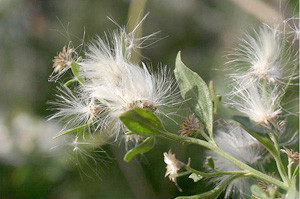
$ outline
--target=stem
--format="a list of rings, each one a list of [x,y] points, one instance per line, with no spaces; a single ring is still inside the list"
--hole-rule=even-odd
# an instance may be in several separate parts
[[[276,162],[277,168],[282,179],[286,184],[290,185],[290,183],[291,183],[289,179],[290,179],[287,174],[284,166],[280,157],[280,149],[279,145],[278,136],[279,132],[276,131],[276,128],[277,127],[272,126],[274,132],[275,130],[275,132],[270,135],[272,135],[271,140],[273,141],[276,151],[276,153],[271,152],[272,156],[273,154],[274,159]]]
[[[128,13],[128,22],[129,20],[128,28],[128,32],[129,32],[133,31],[138,23],[138,19],[140,19],[140,17],[143,17],[147,1],[148,0],[132,0],[130,4],[129,10]],[[139,63],[141,58],[140,59],[141,49],[139,48],[135,50],[137,51],[132,51],[131,60],[132,62],[136,64]],[[139,29],[135,31],[135,38],[139,38],[142,37],[143,33],[143,25],[141,24]],[[132,20],[135,19],[137,20]]]
[[[186,165],[185,168],[187,170],[190,172],[191,172],[204,177],[212,177],[220,175],[244,175],[248,174],[244,171],[225,171],[221,172],[223,171],[213,173],[209,173],[201,172],[197,170],[190,167],[191,166]]]
[[[225,158],[242,169],[248,172],[254,177],[258,178],[271,183],[280,187],[283,189],[288,190],[289,187],[284,183],[265,174],[261,172],[256,170],[244,163],[226,153],[216,146],[211,143],[201,140],[189,137],[182,137],[171,133],[165,132],[159,132],[162,137],[176,141],[190,143],[202,146],[214,151],[215,152],[221,156]]]
[[[292,164],[289,163],[287,167],[288,169],[288,178],[291,179],[292,177]]]

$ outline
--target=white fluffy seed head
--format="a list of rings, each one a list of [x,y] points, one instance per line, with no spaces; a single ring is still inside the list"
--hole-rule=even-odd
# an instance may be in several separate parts
[[[251,85],[246,88],[242,86],[236,86],[232,92],[228,95],[230,99],[229,98],[229,103],[231,106],[250,118],[253,121],[266,127],[270,127],[270,125],[275,123],[278,116],[282,111],[280,104],[280,96],[282,91],[276,87],[270,87],[265,85],[265,86],[258,84],[254,84],[256,85]]]
[[[232,124],[228,124],[225,129],[221,129],[217,131],[215,138],[217,145],[224,151],[230,155],[247,164],[255,164],[261,157],[261,152],[260,143],[254,138],[250,135],[244,130],[238,126]],[[235,165],[212,151],[207,151],[205,155],[210,156],[213,158],[216,170],[225,171],[240,170],[240,168]],[[225,198],[229,197],[231,193],[238,193],[242,196],[245,189],[249,184],[249,180],[242,178],[240,178],[233,181],[227,186],[226,191]],[[210,180],[218,185],[223,183],[231,176],[225,175],[215,177]]]
[[[119,119],[120,115],[133,108],[136,106],[148,109],[152,111],[160,112],[161,108],[165,106],[172,106],[179,98],[179,93],[177,93],[175,83],[168,69],[164,66],[158,67],[157,72],[150,71],[143,62],[141,67],[130,62],[130,53],[123,52],[132,50],[128,47],[124,47],[124,41],[131,40],[133,39],[130,34],[126,34],[122,28],[120,31],[115,31],[111,36],[113,42],[105,41],[99,38],[88,46],[88,50],[86,54],[86,58],[80,64],[82,71],[82,75],[87,81],[83,86],[83,90],[91,95],[91,97],[97,99],[107,107],[106,117],[103,120],[103,124],[102,128],[110,127],[113,126],[112,134],[118,135],[119,131],[125,128],[124,127]]]
[[[64,127],[61,131],[62,131],[92,122],[93,121],[97,121],[99,122],[101,114],[104,110],[106,108],[95,99],[90,97],[87,93],[83,92],[76,91],[72,91],[68,88],[64,86],[61,87],[57,87],[60,93],[56,95],[57,99],[55,102],[49,102],[50,105],[52,105],[51,110],[57,111],[47,120],[58,119],[61,121],[65,120],[67,121]]]
[[[254,35],[246,34],[245,38],[241,40],[238,48],[236,49],[229,55],[232,59],[227,63],[233,64],[234,73],[230,75],[234,80],[240,84],[246,86],[252,83],[263,81],[274,84],[280,84],[285,83],[286,80],[290,78],[292,71],[290,66],[295,64],[293,61],[294,57],[291,49],[286,47],[283,32],[279,30],[279,27],[271,27],[267,25],[263,25],[258,31],[254,31]]]

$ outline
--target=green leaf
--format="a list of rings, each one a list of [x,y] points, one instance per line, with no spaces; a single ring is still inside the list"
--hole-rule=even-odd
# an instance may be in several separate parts
[[[76,132],[80,131],[88,127],[95,122],[91,122],[91,123],[86,124],[76,127],[72,129],[67,129],[69,130],[63,131],[64,132],[57,134],[59,135],[55,135],[52,139],[55,139],[62,136]]]
[[[203,178],[203,176],[198,175],[194,173],[193,173],[188,177],[192,179],[193,179],[194,182],[197,182]]]
[[[81,70],[78,63],[80,62],[81,58],[80,56],[75,63],[75,61],[71,63],[71,69],[75,79],[79,82],[79,83],[84,84],[84,82],[85,82],[83,77],[81,76],[80,75]]]
[[[241,176],[239,175],[235,175],[231,177],[230,178],[220,185],[209,191],[201,194],[190,196],[180,196],[175,199],[217,199],[218,197],[229,183],[235,179]]]
[[[209,155],[206,159],[206,165],[212,169],[214,170],[215,168],[214,162],[212,157],[210,156]]]
[[[163,126],[161,122],[152,112],[148,110],[135,107],[135,108],[129,111],[128,111],[120,116],[120,119],[129,130],[136,134],[138,134],[144,136],[148,136],[157,135],[159,132],[164,130]]]
[[[74,79],[74,78],[70,80],[65,83],[64,82],[64,86],[68,87],[72,84],[78,80],[76,79]]]
[[[269,198],[268,196],[258,185],[254,184],[255,185],[252,185],[250,189],[251,189],[252,194],[259,198],[260,199],[265,199]]]
[[[124,157],[124,161],[129,162],[130,162],[133,157],[139,154],[141,154],[145,153],[149,151],[153,148],[155,144],[154,139],[153,137],[149,137],[147,138],[141,143],[134,148],[128,151]]]
[[[210,136],[212,137],[213,129],[213,106],[211,98],[209,89],[203,79],[196,73],[190,70],[182,61],[180,52],[178,52],[175,65],[176,65],[174,73],[175,73],[175,77],[179,86],[182,97],[187,101],[187,103],[192,110],[198,117],[200,121],[201,121],[208,131]]]

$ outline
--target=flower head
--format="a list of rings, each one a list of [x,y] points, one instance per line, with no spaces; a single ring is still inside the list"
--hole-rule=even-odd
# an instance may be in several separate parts
[[[242,40],[242,42],[236,50],[231,54],[234,59],[228,62],[235,64],[234,68],[235,72],[230,76],[235,79],[238,84],[244,84],[245,87],[250,83],[255,83],[261,81],[265,81],[273,84],[282,83],[284,82],[283,79],[285,79],[289,71],[286,66],[289,66],[291,62],[290,57],[291,49],[286,50],[285,43],[282,34],[278,27],[272,28],[264,24],[259,30],[254,32],[254,35],[246,34],[246,38]]]
[[[270,124],[275,124],[277,117],[282,111],[280,104],[280,90],[276,87],[269,87],[267,88],[261,85],[255,84],[257,85],[252,85],[247,88],[242,86],[238,86],[234,87],[234,89],[229,95],[231,98],[229,103],[231,106],[247,116],[253,121],[266,127],[270,127]]]
[[[48,103],[52,105],[51,109],[57,112],[51,116],[48,120],[57,119],[64,120],[68,120],[62,131],[82,125],[96,121],[100,122],[100,117],[105,108],[102,104],[95,99],[89,97],[87,93],[76,91],[71,91],[67,86],[57,87],[60,93],[56,95],[58,101]]]
[[[288,158],[288,160],[289,164],[293,164],[297,161],[299,160],[299,152],[297,152],[291,149],[289,149],[285,147],[282,147],[285,149],[281,149],[281,151],[287,154]]]
[[[157,72],[154,72],[148,69],[146,65],[142,62],[142,67],[136,65],[130,62],[130,53],[125,53],[131,50],[131,48],[123,48],[124,43],[123,40],[129,39],[122,28],[120,31],[116,31],[111,35],[113,42],[105,41],[99,38],[88,46],[88,50],[86,54],[86,58],[80,64],[82,71],[82,75],[87,81],[82,87],[91,97],[99,100],[108,107],[106,112],[106,116],[103,121],[103,128],[112,127],[111,134],[118,135],[119,131],[125,129],[122,123],[119,119],[120,115],[137,106],[138,107],[148,109],[154,112],[163,113],[162,107],[171,106],[178,102],[179,94],[176,90],[176,85],[169,71],[163,66],[159,67]]]
[[[177,173],[183,165],[183,163],[177,160],[175,156],[176,155],[172,153],[170,149],[168,153],[166,152],[162,155],[164,155],[164,161],[167,165],[166,168],[167,170],[165,176],[169,176],[169,179],[174,182],[176,181],[176,177],[175,177],[171,175],[177,174]]]
[[[200,121],[198,119],[195,115],[196,114],[190,114],[184,121],[181,125],[180,131],[179,131],[182,136],[190,136],[194,134],[200,127]]]

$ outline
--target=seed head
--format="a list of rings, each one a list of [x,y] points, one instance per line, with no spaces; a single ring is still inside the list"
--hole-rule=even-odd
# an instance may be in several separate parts
[[[196,117],[194,113],[193,113],[189,115],[181,125],[180,131],[179,131],[181,135],[185,137],[193,135],[200,127],[200,122],[197,117]]]
[[[74,49],[72,48],[68,48],[68,50],[66,46],[64,46],[62,51],[58,53],[58,55],[54,57],[53,61],[53,65],[54,71],[55,73],[59,73],[63,71],[68,65],[70,65],[73,60],[72,55],[74,51]]]
[[[176,159],[175,154],[172,153],[170,149],[168,153],[166,152],[162,155],[164,155],[164,161],[167,165],[166,167],[167,171],[166,172],[165,177],[169,175],[169,179],[174,182],[176,182],[176,177],[172,177],[171,175],[177,174],[177,173],[184,164]]]
[[[299,152],[297,152],[291,149],[289,149],[285,147],[282,147],[285,149],[281,149],[281,151],[287,154],[288,158],[288,160],[289,164],[293,164],[297,161],[299,160]]]

